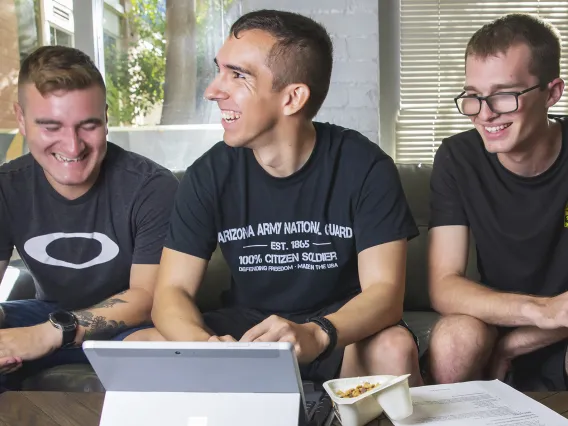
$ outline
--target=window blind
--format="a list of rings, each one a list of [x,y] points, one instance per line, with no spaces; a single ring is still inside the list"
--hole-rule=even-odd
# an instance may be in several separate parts
[[[454,134],[472,128],[471,120],[458,114],[453,98],[462,92],[464,81],[464,56],[466,45],[473,33],[483,25],[506,13],[519,12],[533,13],[553,24],[559,31],[562,37],[561,78],[568,79],[568,1],[512,1],[420,0],[400,0],[400,105],[396,126],[396,161],[409,163],[432,162],[437,149],[443,139]],[[557,105],[550,109],[550,113],[568,114],[568,89]]]

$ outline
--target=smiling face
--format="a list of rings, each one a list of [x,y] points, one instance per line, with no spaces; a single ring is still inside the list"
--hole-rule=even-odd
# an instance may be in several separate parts
[[[205,95],[209,100],[216,101],[222,113],[222,123],[224,130],[224,142],[234,147],[255,147],[267,140],[267,136],[275,129],[284,114],[282,109],[285,102],[285,91],[278,92],[273,90],[273,75],[266,63],[267,57],[276,40],[269,33],[259,30],[249,30],[240,33],[238,39],[231,35],[225,42],[219,51],[215,60],[219,70],[218,74],[205,91]]]
[[[15,108],[20,131],[25,137],[31,154],[44,170],[47,179],[57,192],[69,199],[78,198],[89,190],[96,180],[106,152],[107,121],[106,112],[106,103],[103,89],[96,84],[85,89],[66,91],[61,90],[42,96],[33,84],[27,84],[21,88],[21,104],[16,104]]]
[[[521,152],[539,141],[539,134],[547,124],[547,109],[557,102],[556,91],[552,89],[556,82],[548,83],[546,90],[536,89],[519,96],[517,111],[504,114],[498,114],[491,111],[486,102],[482,102],[482,107],[479,114],[470,118],[481,136],[487,151],[493,153],[504,153]],[[510,47],[505,54],[499,54],[495,56],[481,57],[471,54],[466,61],[466,83],[464,89],[468,95],[486,96],[501,92],[519,92],[538,84],[538,78],[529,72],[531,56],[531,52],[528,46],[522,42]]]

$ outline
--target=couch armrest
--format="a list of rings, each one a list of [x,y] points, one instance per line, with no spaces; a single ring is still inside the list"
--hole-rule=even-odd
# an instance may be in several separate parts
[[[11,263],[8,267],[0,284],[0,302],[13,300],[34,299],[35,297],[35,286],[34,279],[25,266],[13,266]]]

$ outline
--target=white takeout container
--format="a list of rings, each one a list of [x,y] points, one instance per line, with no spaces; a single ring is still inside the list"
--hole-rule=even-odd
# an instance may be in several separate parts
[[[401,376],[380,375],[329,380],[322,385],[334,403],[337,416],[343,426],[363,426],[378,417],[383,411],[391,420],[401,420],[411,415],[413,410],[408,381],[409,374]],[[346,391],[359,385],[363,385],[366,381],[371,384],[380,383],[376,387],[354,398],[342,398],[337,395],[337,391]]]

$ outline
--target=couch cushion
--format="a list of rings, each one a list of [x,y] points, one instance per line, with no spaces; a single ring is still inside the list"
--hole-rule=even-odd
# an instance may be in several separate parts
[[[429,206],[430,188],[429,184],[432,166],[427,164],[397,164],[398,169],[405,195],[411,211],[419,230],[420,234],[409,242],[407,256],[405,310],[420,310],[424,311],[431,310],[427,284],[427,261],[426,256],[427,252],[428,238]]]
[[[406,288],[404,310],[416,310],[423,311],[432,310],[428,292],[428,226],[430,218],[430,177],[432,170],[432,164],[397,164],[404,192],[413,216],[421,234],[409,242],[407,255]],[[476,246],[471,232],[468,262],[465,275],[472,280],[478,280]]]

